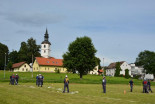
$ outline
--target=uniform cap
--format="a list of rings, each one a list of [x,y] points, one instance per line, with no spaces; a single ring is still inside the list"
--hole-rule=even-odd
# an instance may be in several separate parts
[[[67,74],[66,77],[68,77]]]

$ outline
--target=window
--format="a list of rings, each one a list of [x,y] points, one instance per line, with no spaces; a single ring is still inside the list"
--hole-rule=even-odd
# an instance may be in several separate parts
[[[46,71],[46,68],[45,69]]]
[[[44,53],[46,53],[46,50],[44,50]]]
[[[23,66],[26,67],[26,66],[27,65]]]
[[[24,71],[24,68],[22,68],[22,71]]]
[[[28,71],[28,69],[25,70]]]
[[[44,48],[46,48],[46,45],[44,45]]]
[[[49,71],[49,68],[48,69]]]
[[[35,71],[35,68],[34,69]]]

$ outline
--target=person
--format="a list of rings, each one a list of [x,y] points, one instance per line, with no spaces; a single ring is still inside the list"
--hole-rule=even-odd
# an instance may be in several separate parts
[[[143,93],[148,93],[147,88],[147,81],[148,80],[144,79],[143,84]]]
[[[12,86],[12,74],[10,77],[10,81],[9,86],[11,84]]]
[[[16,74],[15,79],[15,84],[17,85],[18,84],[18,80],[19,78],[18,74]]]
[[[43,82],[43,76],[40,74],[39,73],[38,80],[39,84],[38,82],[38,88],[39,86],[40,84],[42,88]]]
[[[132,92],[134,84],[132,78],[129,82],[130,88],[131,93]]]
[[[65,93],[65,90],[67,86],[67,91],[69,94],[69,80],[67,74],[66,77],[64,79],[64,89],[63,93]]]
[[[148,91],[151,91],[152,94],[152,91],[151,86],[150,79],[147,84],[148,86]]]
[[[106,79],[104,75],[103,78],[102,83],[103,89],[103,93],[106,93]]]
[[[38,74],[36,77],[36,85],[38,85]]]
[[[11,84],[14,85],[15,81],[15,76],[16,75],[12,74],[12,80]]]

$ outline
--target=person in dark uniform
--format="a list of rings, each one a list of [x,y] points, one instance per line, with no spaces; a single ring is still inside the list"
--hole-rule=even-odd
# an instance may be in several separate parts
[[[146,79],[144,79],[143,84],[143,93],[148,93],[147,87],[147,83]]]
[[[103,89],[103,93],[106,93],[106,79],[104,75],[103,78],[102,83]]]
[[[12,84],[12,74],[10,77],[10,81],[9,85]]]
[[[38,74],[36,77],[36,85],[38,85]]]
[[[63,93],[65,93],[65,90],[67,86],[67,91],[69,94],[69,80],[67,74],[66,77],[64,79],[64,89]]]
[[[40,74],[39,73],[38,80],[39,84],[38,82],[38,88],[39,86],[40,84],[42,88],[43,82],[43,76]]]
[[[152,94],[152,91],[151,86],[150,79],[147,84],[148,87],[148,91],[151,91]]]
[[[131,93],[132,92],[134,84],[132,78],[129,82],[130,88]]]
[[[17,83],[15,83],[17,86],[18,82],[19,77],[17,73],[15,77],[15,82]]]
[[[12,77],[12,81],[11,84],[14,85],[15,81],[15,75],[13,73]]]

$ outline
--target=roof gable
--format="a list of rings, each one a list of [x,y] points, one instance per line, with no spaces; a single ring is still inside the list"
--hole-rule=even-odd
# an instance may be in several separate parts
[[[24,64],[26,63],[24,62],[18,62],[20,63],[16,63],[12,65],[12,68],[17,68],[23,65]]]
[[[118,62],[113,62],[115,63],[110,63],[110,65],[106,68],[111,69],[116,68],[116,63]],[[120,67],[124,62],[126,61],[121,61],[120,63]]]
[[[53,57],[48,58],[40,57],[36,57],[36,60],[39,65],[43,65],[52,66],[63,66],[63,59],[56,59]]]

